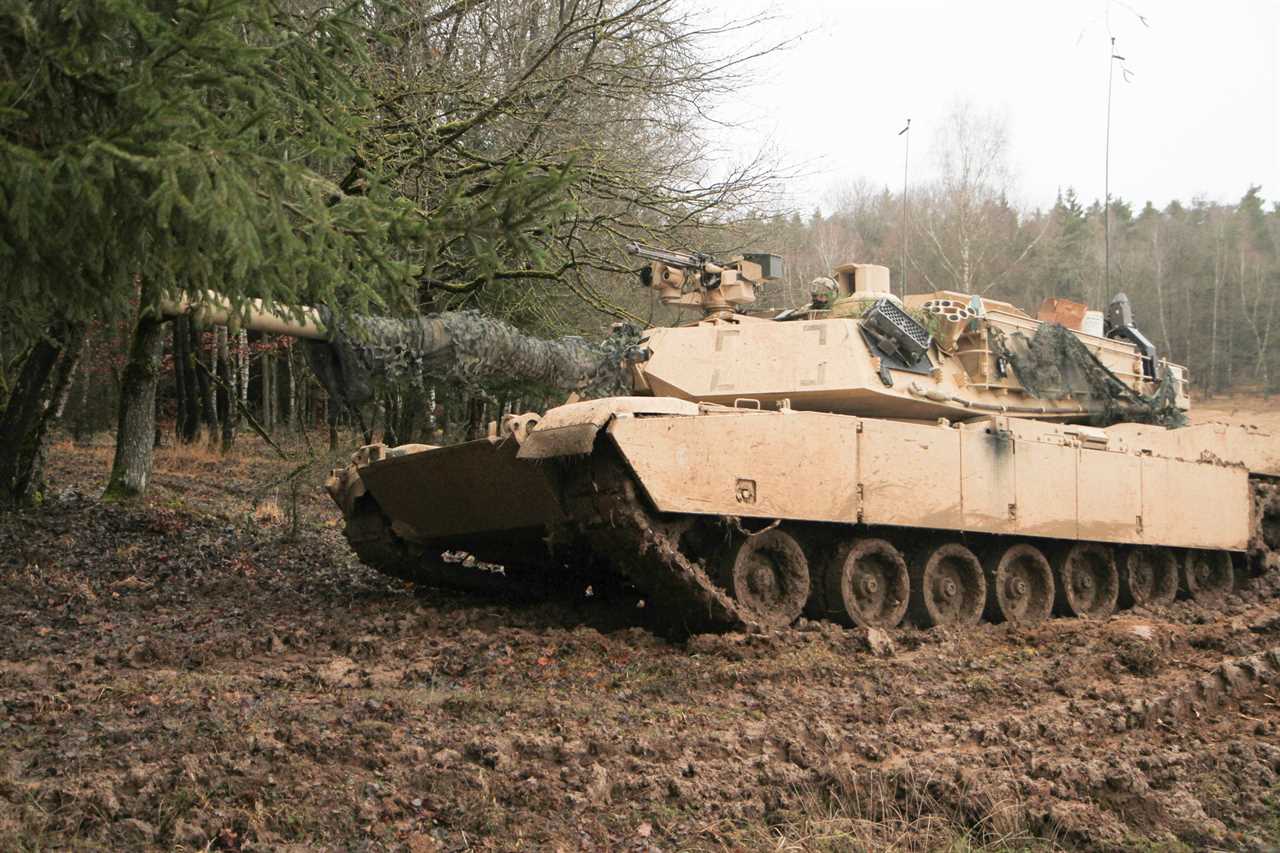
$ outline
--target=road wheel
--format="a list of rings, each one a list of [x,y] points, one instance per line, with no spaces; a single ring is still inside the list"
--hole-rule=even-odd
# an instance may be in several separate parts
[[[1137,547],[1126,550],[1121,563],[1123,581],[1121,585],[1122,603],[1126,606],[1164,606],[1172,603],[1176,597],[1179,584],[1178,560],[1173,551],[1167,548],[1153,547]]]
[[[980,622],[986,602],[987,587],[981,563],[971,550],[959,543],[948,543],[924,550],[910,563],[910,611],[914,622],[921,627],[930,627],[938,625],[970,625]]]
[[[1055,571],[1057,611],[1063,615],[1103,620],[1114,613],[1118,602],[1119,580],[1113,549],[1109,546],[1086,542],[1074,542],[1055,550],[1052,562]]]
[[[816,615],[845,625],[889,628],[897,625],[905,615],[909,602],[910,580],[906,563],[898,549],[884,539],[864,538],[843,541],[827,552],[817,569],[818,575],[814,582],[818,585]]]
[[[1230,553],[1225,551],[1199,550],[1188,550],[1185,555],[1183,563],[1184,569],[1183,578],[1186,590],[1195,601],[1202,604],[1215,606],[1221,604],[1234,587],[1234,572]]]
[[[776,528],[739,539],[724,560],[724,586],[739,604],[761,623],[774,626],[790,625],[802,612],[810,593],[810,573],[807,558],[794,538],[780,529]]]
[[[987,616],[993,621],[1006,621],[1024,624],[1036,624],[1050,617],[1054,601],[1054,582],[1052,569],[1044,554],[1036,547],[1026,542],[994,549],[985,560],[988,592]]]

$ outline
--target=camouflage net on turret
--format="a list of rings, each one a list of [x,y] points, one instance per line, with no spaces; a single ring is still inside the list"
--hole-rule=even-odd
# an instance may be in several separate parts
[[[332,333],[330,341],[308,341],[307,354],[313,370],[330,394],[354,407],[371,400],[378,385],[401,383],[420,385],[433,381],[452,382],[467,387],[526,384],[558,391],[575,391],[587,398],[629,393],[626,360],[635,357],[640,335],[634,327],[620,326],[599,345],[576,336],[547,340],[529,336],[507,323],[472,311],[457,311],[408,318],[354,317],[338,323],[327,312],[323,320]]]
[[[1074,399],[1083,402],[1094,413],[1092,421],[1100,427],[1125,422],[1153,424],[1173,428],[1184,426],[1188,423],[1185,413],[1177,407],[1178,381],[1171,369],[1166,366],[1155,393],[1147,396],[1131,388],[1102,363],[1075,334],[1060,324],[1043,323],[1030,339],[1020,331],[1007,335],[993,329],[991,335],[992,350],[1008,362],[1021,385],[1030,395],[1039,399]]]

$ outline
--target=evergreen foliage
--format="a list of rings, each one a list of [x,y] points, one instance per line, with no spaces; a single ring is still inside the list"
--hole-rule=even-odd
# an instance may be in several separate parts
[[[1059,230],[1048,249],[1052,256],[1051,263],[1057,274],[1057,293],[1063,297],[1079,300],[1084,298],[1090,262],[1090,226],[1074,189],[1069,187],[1064,196],[1060,195],[1051,213],[1059,225]]]
[[[377,44],[372,24],[378,3],[315,4],[254,0],[70,0],[60,3],[10,2],[0,12],[0,60],[6,68],[0,97],[0,263],[9,272],[0,282],[0,300],[29,309],[37,323],[50,311],[74,317],[125,313],[140,277],[163,290],[213,288],[237,300],[254,295],[279,303],[320,302],[360,312],[410,305],[420,267],[414,258],[463,240],[483,277],[515,230],[555,207],[565,174],[504,164],[484,204],[446,194],[427,212],[393,188],[391,178],[363,153],[375,105],[360,76]]]

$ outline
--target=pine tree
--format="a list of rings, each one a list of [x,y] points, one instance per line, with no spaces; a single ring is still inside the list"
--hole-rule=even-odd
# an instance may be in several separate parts
[[[326,174],[352,153],[363,127],[367,96],[354,81],[350,69],[366,51],[360,3],[338,11],[303,12],[283,4],[242,0],[169,2],[77,0],[61,4],[21,3],[0,14],[0,50],[16,77],[0,90],[0,144],[5,164],[0,180],[8,214],[0,224],[0,257],[10,273],[0,284],[4,300],[72,314],[127,312],[139,278],[153,283],[158,290],[215,288],[234,299],[252,294],[278,302],[340,302],[358,309],[385,302],[387,284],[410,284],[409,265],[398,262],[388,247],[425,236],[425,223],[407,205],[384,191],[375,172],[367,172],[359,195],[343,192]]]
[[[39,358],[24,388],[29,400],[11,394],[6,406],[32,412],[56,374],[56,354],[68,348],[67,332],[92,318],[138,317],[133,357],[153,359],[159,300],[175,291],[217,290],[238,305],[251,296],[281,305],[326,304],[338,312],[389,313],[412,308],[424,264],[461,240],[474,260],[471,277],[492,275],[513,243],[510,232],[557,211],[565,173],[509,165],[481,203],[458,193],[425,212],[394,192],[395,179],[362,149],[378,112],[360,73],[379,34],[372,28],[380,3],[301,4],[270,0],[67,0],[56,4],[18,1],[0,6],[0,58],[12,76],[0,83],[0,263],[0,298],[35,343],[28,354]],[[154,394],[155,366],[131,363],[122,407],[143,405]],[[29,501],[16,475],[0,483],[0,502]],[[109,491],[128,496],[144,478],[115,472]],[[151,433],[154,414],[122,414],[119,422]],[[120,436],[117,444],[142,446],[143,438]],[[29,453],[15,468],[30,467]]]
[[[1060,195],[1052,211],[1058,227],[1056,239],[1051,249],[1054,295],[1077,300],[1084,300],[1087,295],[1087,257],[1090,237],[1088,221],[1085,210],[1080,204],[1074,188],[1068,187],[1064,195]]]

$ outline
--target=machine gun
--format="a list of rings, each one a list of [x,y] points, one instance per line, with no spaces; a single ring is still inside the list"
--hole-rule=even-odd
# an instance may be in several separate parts
[[[629,253],[650,261],[649,265],[640,271],[642,285],[657,290],[660,300],[665,304],[699,310],[709,319],[728,316],[740,307],[754,302],[756,288],[782,276],[782,260],[779,256],[763,253],[748,253],[727,262],[721,262],[704,253],[673,251],[632,243],[625,247]]]

